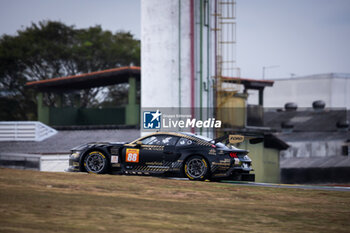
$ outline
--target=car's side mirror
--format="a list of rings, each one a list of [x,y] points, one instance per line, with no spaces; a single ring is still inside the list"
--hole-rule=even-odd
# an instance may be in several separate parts
[[[137,141],[136,144],[137,147],[141,147],[143,145],[142,141]]]

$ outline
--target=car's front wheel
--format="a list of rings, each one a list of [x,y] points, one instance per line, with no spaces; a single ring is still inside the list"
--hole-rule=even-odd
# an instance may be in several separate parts
[[[84,160],[84,166],[87,172],[91,173],[102,174],[107,172],[108,170],[108,161],[106,157],[102,152],[98,151],[93,151],[88,153]]]
[[[201,181],[209,178],[210,172],[209,167],[207,162],[203,157],[199,156],[192,156],[185,162],[184,171],[185,175],[191,180],[201,180]]]

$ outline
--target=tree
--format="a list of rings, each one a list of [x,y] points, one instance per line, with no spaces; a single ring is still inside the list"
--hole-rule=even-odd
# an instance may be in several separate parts
[[[31,81],[41,80],[77,74],[130,65],[140,65],[140,41],[133,38],[133,35],[128,32],[119,32],[113,33],[107,30],[102,30],[101,26],[96,26],[83,29],[77,29],[73,26],[68,26],[60,22],[48,21],[44,21],[34,24],[24,30],[19,30],[17,35],[13,36],[7,35],[3,35],[0,39],[0,97],[1,109],[0,120],[26,120],[35,118],[36,110],[35,106],[36,104],[34,91],[24,87],[26,82]],[[92,106],[99,102],[96,98],[99,88],[85,90],[80,93],[83,106]],[[54,106],[54,102],[52,96],[47,96],[46,100],[46,104],[50,106]],[[14,107],[13,111],[4,112],[10,105]]]

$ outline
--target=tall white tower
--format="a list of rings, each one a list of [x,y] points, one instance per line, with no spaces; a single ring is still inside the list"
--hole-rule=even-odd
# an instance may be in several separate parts
[[[213,109],[216,105],[216,96],[217,80],[219,75],[233,76],[228,69],[235,67],[234,51],[235,37],[234,8],[235,2],[230,0],[144,0],[141,3],[141,114],[143,108],[178,108],[182,111],[186,112],[190,111],[193,117],[204,120],[214,116]],[[199,133],[210,135],[210,132],[201,132]]]

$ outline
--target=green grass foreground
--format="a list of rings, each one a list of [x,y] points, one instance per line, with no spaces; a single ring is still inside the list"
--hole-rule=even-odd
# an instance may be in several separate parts
[[[245,187],[222,183],[202,182],[196,182],[136,176],[98,175],[79,173],[51,173],[6,169],[0,169],[0,232],[73,232],[77,233],[96,232],[238,232],[242,231],[253,232],[350,232],[350,192],[345,192],[291,189],[252,187]]]

